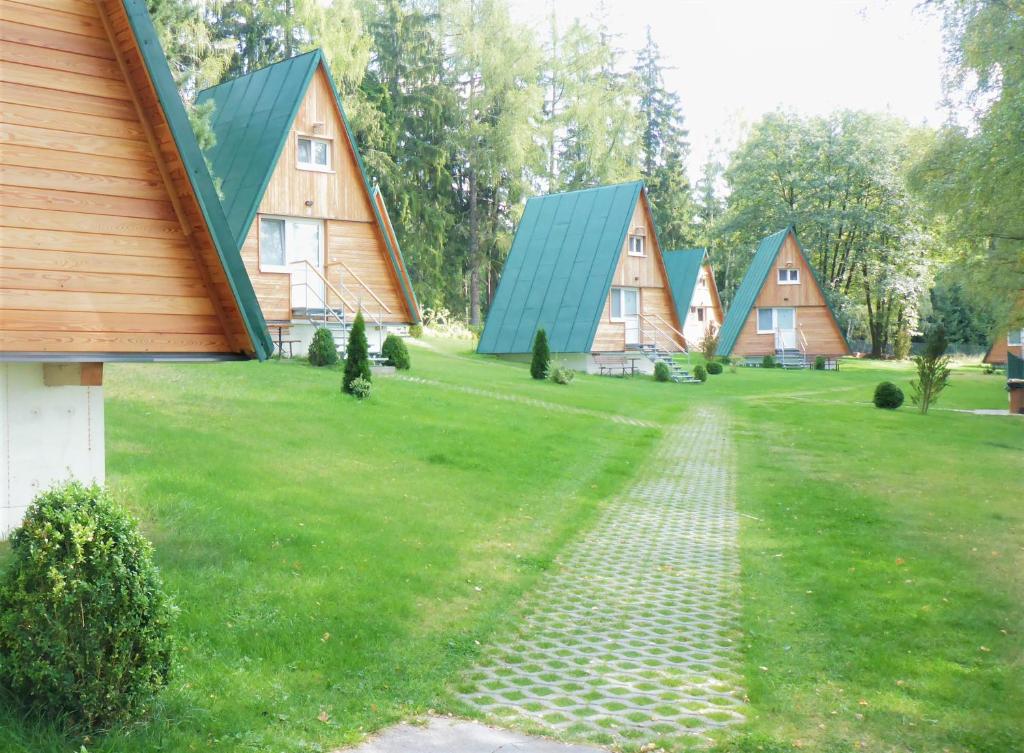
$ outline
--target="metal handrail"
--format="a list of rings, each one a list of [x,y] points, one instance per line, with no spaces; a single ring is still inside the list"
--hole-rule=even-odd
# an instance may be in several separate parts
[[[312,270],[317,277],[319,277],[326,287],[336,294],[345,306],[345,299],[307,258],[290,262],[289,267],[298,264],[303,264],[307,269],[303,284],[307,292],[312,291],[314,295],[322,305],[324,313],[323,320],[326,325],[328,312],[341,323],[345,325],[345,319],[344,314],[337,311],[332,307],[329,304],[320,293],[309,284],[308,279],[308,270]]]
[[[383,310],[389,314],[393,313],[390,308],[386,305],[366,283],[341,260],[337,260],[327,264],[327,267],[334,266],[341,266],[364,288]]]
[[[665,325],[670,332],[677,336],[685,344],[686,340],[684,335],[662,319],[658,314],[638,314],[639,318],[642,322],[647,324],[671,343],[673,349],[677,352],[688,352],[685,346],[680,347],[675,338],[665,332],[664,330],[651,320],[656,317],[661,323]],[[657,345],[657,340],[655,339],[655,345]]]
[[[802,328],[798,323],[797,328],[800,340],[802,354],[806,355],[807,351],[807,346],[808,344],[805,336],[803,332]]]

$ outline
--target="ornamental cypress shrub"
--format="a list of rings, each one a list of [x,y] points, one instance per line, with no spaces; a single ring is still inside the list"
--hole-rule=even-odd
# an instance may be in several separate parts
[[[694,369],[693,376],[697,379],[702,383],[707,381],[708,375],[707,371],[703,365],[697,365]]]
[[[357,315],[350,330],[342,388],[346,394],[353,394],[352,384],[353,380],[361,378],[370,383],[371,377],[368,344],[365,331],[365,323],[361,310]]]
[[[314,333],[308,352],[308,356],[310,364],[318,367],[323,366],[332,365],[338,362],[338,358],[337,349],[332,332],[327,327],[319,327]]]
[[[531,376],[535,379],[540,380],[545,379],[547,375],[550,359],[550,353],[545,330],[542,328],[537,330],[534,340],[532,352],[532,359],[530,369]]]
[[[386,365],[392,366],[400,370],[409,370],[411,363],[406,343],[400,336],[393,334],[389,334],[382,345],[381,354],[386,360]]]
[[[762,368],[775,368],[777,364],[775,357],[769,354],[763,357],[762,362]]]
[[[165,596],[149,542],[139,533],[136,522],[101,488],[73,482],[38,495],[11,539],[12,558],[0,584],[0,686],[29,713],[60,720],[79,732],[97,732],[140,714],[169,679],[172,649],[170,625],[174,610]]]
[[[900,388],[892,382],[885,381],[878,384],[875,390],[873,400],[875,406],[879,408],[894,410],[900,407],[904,401],[904,394]]]
[[[662,361],[656,361],[654,368],[654,379],[659,382],[666,382],[670,381],[671,373],[667,364]]]
[[[827,363],[826,358],[821,355],[815,356],[814,367],[815,370],[825,370]]]

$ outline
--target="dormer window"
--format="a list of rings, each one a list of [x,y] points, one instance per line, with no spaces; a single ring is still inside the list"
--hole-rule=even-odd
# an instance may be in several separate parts
[[[297,166],[302,169],[325,171],[330,171],[330,148],[331,144],[328,140],[303,136],[299,136],[297,140]]]
[[[799,268],[780,268],[778,271],[778,284],[783,285],[790,285],[799,284]]]
[[[629,235],[628,244],[628,252],[630,256],[645,256],[645,230],[642,228],[637,228]]]

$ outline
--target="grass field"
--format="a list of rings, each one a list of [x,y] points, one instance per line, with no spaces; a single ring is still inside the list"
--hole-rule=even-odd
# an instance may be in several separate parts
[[[148,719],[86,744],[90,751],[328,751],[406,716],[454,707],[446,689],[487,637],[505,626],[519,596],[535,582],[567,540],[588,524],[599,505],[630,479],[662,430],[611,421],[609,413],[667,425],[697,401],[714,401],[731,413],[740,462],[745,651],[751,722],[720,747],[732,751],[1013,751],[1022,738],[1024,599],[1024,420],[954,413],[948,408],[1003,408],[1007,399],[999,378],[962,367],[932,414],[878,411],[867,402],[879,380],[909,381],[905,365],[849,363],[839,373],[738,370],[697,386],[580,376],[570,387],[531,381],[524,366],[471,356],[455,343],[436,343],[437,352],[414,348],[412,373],[428,384],[378,378],[372,400],[361,404],[339,394],[340,373],[298,363],[112,366],[106,375],[108,480],[141,520],[178,607],[179,661],[172,684]],[[78,748],[43,723],[26,723],[0,710],[0,750],[50,753]]]

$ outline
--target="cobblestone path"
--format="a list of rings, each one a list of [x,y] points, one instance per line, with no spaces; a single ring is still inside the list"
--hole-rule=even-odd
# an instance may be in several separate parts
[[[516,633],[487,647],[482,662],[465,677],[460,689],[463,699],[496,722],[527,722],[572,738],[627,745],[694,737],[744,718],[738,644],[738,520],[734,504],[734,456],[724,415],[707,406],[694,409],[683,422],[670,429],[633,485],[605,508],[596,524],[559,559],[557,568],[525,603],[525,618]]]

